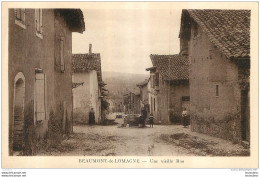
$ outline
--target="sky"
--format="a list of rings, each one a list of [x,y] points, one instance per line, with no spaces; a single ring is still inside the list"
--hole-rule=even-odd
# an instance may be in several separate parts
[[[147,74],[146,68],[153,66],[150,59],[150,54],[178,54],[180,49],[178,36],[179,34],[180,26],[181,10],[150,9],[126,10],[115,9],[111,10],[101,9],[82,9],[84,17],[86,29],[83,34],[73,32],[72,49],[73,54],[78,53],[88,53],[90,42],[92,45],[92,53],[100,53],[101,59],[102,71],[129,73]]]

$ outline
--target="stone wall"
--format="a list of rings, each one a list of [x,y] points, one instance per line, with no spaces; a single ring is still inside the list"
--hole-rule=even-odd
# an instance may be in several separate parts
[[[191,37],[189,43],[190,78],[190,97],[191,103],[190,107],[191,121],[191,127],[192,131],[195,131],[208,134],[237,142],[241,139],[241,98],[241,92],[238,81],[238,69],[237,64],[225,57],[209,40],[206,34],[199,27],[197,36],[194,36],[194,26],[192,23],[191,32]]]

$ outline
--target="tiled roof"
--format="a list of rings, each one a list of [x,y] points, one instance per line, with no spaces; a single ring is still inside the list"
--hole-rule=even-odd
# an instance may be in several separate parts
[[[97,54],[93,53],[91,54],[73,54],[72,57],[72,68],[74,73],[81,72],[88,72],[92,70],[93,70],[97,71],[99,83],[100,82],[102,81],[101,67],[101,63],[100,54]]]
[[[186,10],[194,20],[198,23],[201,28],[207,35],[212,43],[225,55],[229,58],[233,58],[242,57],[248,58],[250,55],[250,10]]]
[[[154,67],[156,67],[157,71],[162,75],[164,80],[188,80],[189,78],[189,64],[188,59],[187,57],[183,57],[177,54],[175,55],[150,55],[151,60]]]

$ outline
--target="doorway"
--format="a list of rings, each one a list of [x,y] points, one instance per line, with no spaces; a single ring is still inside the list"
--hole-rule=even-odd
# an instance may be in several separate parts
[[[241,137],[243,141],[250,141],[250,114],[249,95],[249,91],[247,90],[242,90],[241,93]]]
[[[184,107],[189,113],[190,111],[190,96],[183,96],[182,99],[182,110],[184,110]]]
[[[23,74],[19,73],[21,74],[18,73],[16,79],[15,78],[14,91],[14,98],[13,117],[13,151],[22,151],[24,146],[24,108],[25,90],[25,82]],[[20,74],[23,77],[19,77]]]

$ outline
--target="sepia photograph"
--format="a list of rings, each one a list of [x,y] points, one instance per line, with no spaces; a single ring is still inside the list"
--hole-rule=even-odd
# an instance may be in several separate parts
[[[159,158],[161,163],[181,164],[192,158],[211,158],[216,157],[225,159],[238,158],[258,158],[258,122],[257,109],[252,114],[252,107],[258,105],[257,93],[252,92],[252,62],[258,62],[258,55],[252,55],[252,38],[252,19],[258,20],[258,16],[254,16],[258,9],[252,11],[253,2],[249,8],[218,6],[194,7],[187,2],[179,6],[161,2],[164,8],[147,6],[136,3],[134,7],[122,2],[120,7],[112,3],[108,7],[104,4],[92,2],[88,8],[88,3],[76,6],[56,7],[49,5],[29,7],[25,4],[5,6],[7,16],[3,16],[7,26],[6,46],[6,66],[7,106],[4,118],[7,132],[1,134],[7,139],[6,144],[2,143],[2,151],[6,148],[7,158],[36,158],[74,157],[79,164],[94,163],[107,163],[108,159],[115,158],[112,162],[125,165],[129,163],[142,163],[141,166],[157,163],[152,157]],[[258,76],[254,75],[257,79],[253,81],[258,84]],[[254,106],[251,99],[256,101]],[[254,160],[252,166],[257,165]]]

